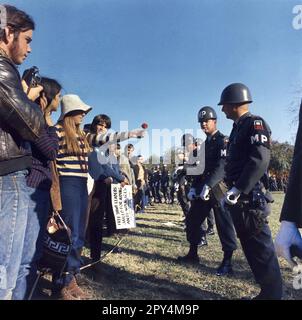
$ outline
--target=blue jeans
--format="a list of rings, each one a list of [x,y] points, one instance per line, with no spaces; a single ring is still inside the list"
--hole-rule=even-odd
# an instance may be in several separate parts
[[[61,216],[65,223],[71,230],[72,244],[70,253],[67,258],[66,267],[64,271],[70,273],[66,275],[53,274],[54,291],[59,290],[63,287],[68,285],[72,279],[74,275],[80,272],[81,262],[81,251],[84,245],[85,239],[85,235],[88,200],[87,183],[87,179],[79,177],[64,177],[60,176],[60,185],[62,204],[62,211]]]
[[[20,267],[22,256],[27,221],[28,209],[30,197],[29,188],[26,183],[26,176],[29,172],[25,170],[2,176],[0,176],[0,300],[8,300],[12,298],[13,289],[15,288]]]
[[[12,300],[22,300],[27,299],[30,293],[37,276],[37,264],[42,255],[43,243],[43,239],[46,227],[46,224],[50,206],[50,194],[49,190],[29,188],[30,192],[30,196],[24,242],[20,268],[15,289],[13,291]]]

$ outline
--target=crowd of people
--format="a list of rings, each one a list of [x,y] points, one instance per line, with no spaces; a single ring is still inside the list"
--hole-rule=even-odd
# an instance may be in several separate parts
[[[91,262],[100,261],[105,221],[107,237],[120,232],[116,227],[111,198],[111,184],[118,183],[123,187],[127,185],[132,187],[135,213],[144,213],[145,206],[160,203],[175,204],[175,196],[184,213],[187,238],[190,245],[188,254],[178,258],[179,263],[199,263],[198,248],[207,244],[206,234],[213,234],[214,219],[224,256],[215,274],[222,276],[232,274],[232,256],[237,247],[237,237],[261,291],[255,299],[282,299],[282,280],[276,252],[267,220],[272,200],[269,190],[273,184],[267,175],[270,157],[270,128],[264,119],[249,112],[249,105],[252,101],[250,90],[241,83],[231,84],[223,90],[219,104],[227,118],[235,122],[229,138],[217,129],[217,115],[214,109],[208,106],[201,108],[198,114],[198,122],[206,135],[204,161],[200,160],[204,152],[198,140],[188,133],[182,136],[182,148],[177,150],[177,164],[171,173],[165,165],[146,170],[143,155],[133,156],[134,147],[130,142],[122,149],[120,142],[144,137],[145,128],[126,132],[110,132],[111,118],[104,114],[96,115],[91,124],[81,128],[84,118],[93,108],[85,103],[77,94],[67,94],[61,97],[62,86],[57,80],[44,77],[34,86],[21,79],[16,65],[21,65],[31,51],[30,45],[35,25],[33,20],[27,13],[5,4],[7,23],[0,31],[0,188],[1,196],[0,219],[0,299],[24,300],[28,298],[37,274],[38,263],[43,253],[43,240],[49,213],[58,212],[70,231],[70,247],[63,270],[52,270],[52,294],[54,298],[66,300],[88,299],[89,295],[78,285],[78,277],[82,263],[81,253],[85,243],[89,243]],[[294,244],[301,247],[302,239],[298,234],[299,220],[294,217],[286,199],[281,218],[281,228],[277,238],[277,253],[293,263],[288,251],[292,242],[288,240],[291,234],[295,234]],[[61,102],[61,114],[56,125],[52,119]],[[93,180],[93,189],[88,192],[87,183],[89,175]],[[289,189],[293,185],[290,178]],[[298,164],[293,170],[299,170]]]
[[[287,190],[288,179],[288,175],[286,174],[270,174],[269,179],[269,190],[272,191],[283,191],[285,194]]]

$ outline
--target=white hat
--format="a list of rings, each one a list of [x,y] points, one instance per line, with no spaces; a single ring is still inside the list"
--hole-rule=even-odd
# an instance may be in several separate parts
[[[73,111],[81,110],[87,114],[92,108],[84,103],[80,98],[78,95],[70,94],[66,94],[68,95],[64,95],[61,100],[61,115],[58,121],[62,121],[67,114]]]

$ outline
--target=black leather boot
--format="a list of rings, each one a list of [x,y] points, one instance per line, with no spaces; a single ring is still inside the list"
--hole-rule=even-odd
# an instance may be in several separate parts
[[[219,276],[224,276],[233,274],[232,263],[231,264],[232,254],[234,252],[225,252],[224,255],[224,257],[221,263],[216,272],[216,275]]]
[[[199,257],[197,253],[197,248],[199,248],[195,245],[191,245],[188,254],[184,256],[180,256],[176,259],[180,262],[191,263],[199,263],[200,261]]]

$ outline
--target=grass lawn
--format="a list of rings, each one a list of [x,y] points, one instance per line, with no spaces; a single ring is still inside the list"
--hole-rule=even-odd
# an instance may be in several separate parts
[[[199,254],[202,262],[198,265],[181,264],[176,261],[177,256],[186,254],[188,250],[188,245],[184,231],[182,211],[178,205],[155,204],[147,209],[145,214],[137,214],[137,228],[130,230],[124,237],[120,244],[121,252],[108,254],[97,267],[97,272],[90,269],[85,270],[81,279],[82,286],[93,295],[94,299],[112,300],[117,299],[137,299],[150,300],[157,299],[180,300],[191,299],[195,300],[210,299],[239,299],[244,296],[256,295],[259,291],[258,285],[254,282],[252,274],[239,245],[239,249],[234,253],[233,262],[234,275],[226,277],[217,277],[214,272],[222,259],[223,255],[217,232],[213,235],[208,237],[208,246],[199,248]],[[291,271],[283,260],[279,260],[284,281],[284,299],[302,299],[302,290],[293,290],[293,276]],[[274,237],[279,229],[279,216],[284,196],[282,193],[275,193],[270,220],[270,226]],[[104,252],[109,251],[118,239],[114,238],[104,238]],[[84,255],[88,257],[88,249],[84,249]],[[43,293],[47,294],[46,288]]]

